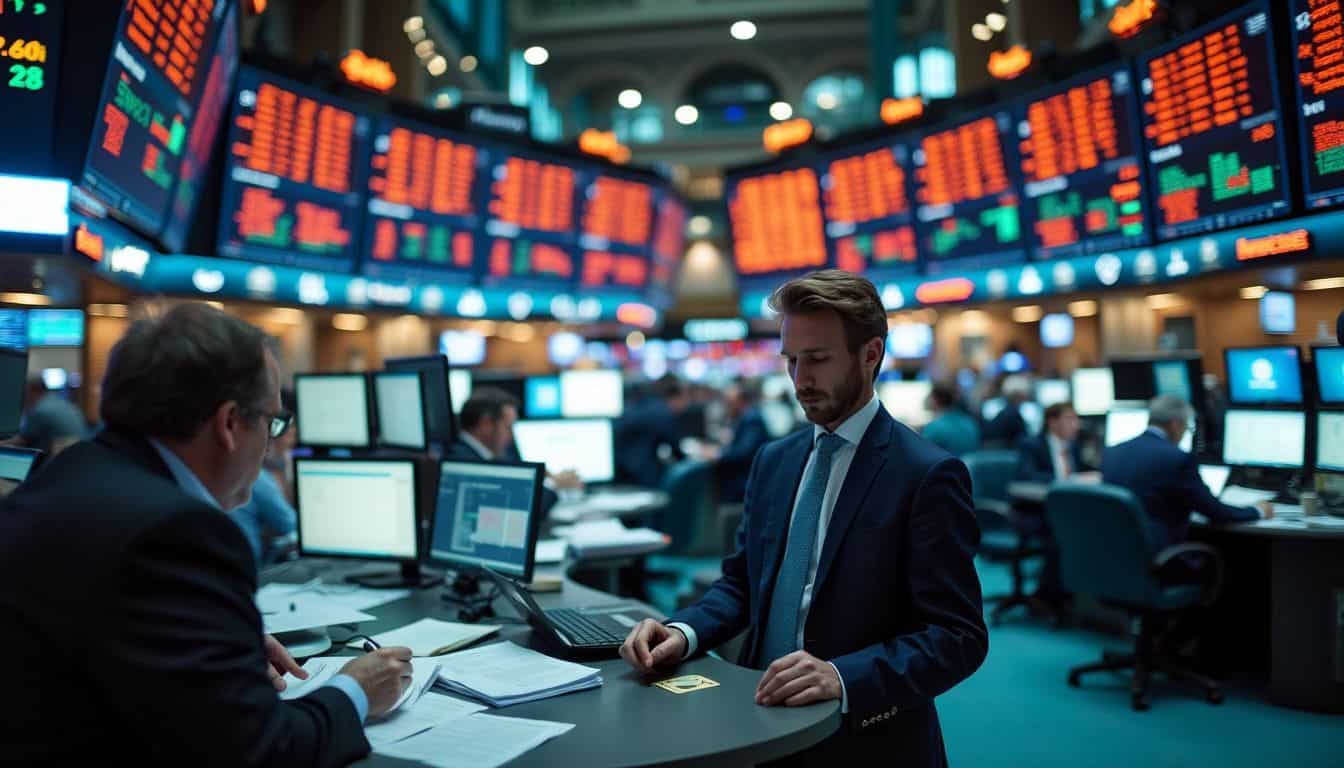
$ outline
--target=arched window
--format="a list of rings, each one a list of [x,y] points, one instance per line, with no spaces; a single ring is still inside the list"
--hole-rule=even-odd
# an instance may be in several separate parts
[[[663,134],[661,109],[646,94],[641,92],[637,84],[629,80],[611,79],[590,84],[577,94],[566,111],[567,125],[571,134],[590,128],[613,131],[622,143],[654,143],[662,140]],[[639,93],[639,99],[622,101],[622,94],[628,91]]]
[[[779,99],[780,88],[769,75],[750,65],[738,63],[728,63],[715,66],[695,78],[688,86],[682,103],[694,106],[699,114],[693,126],[706,130],[728,130],[740,128],[757,128],[770,122],[770,105]]]

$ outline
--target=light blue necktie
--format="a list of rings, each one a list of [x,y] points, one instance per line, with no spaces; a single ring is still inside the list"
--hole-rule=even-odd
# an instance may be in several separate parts
[[[762,668],[777,659],[799,649],[797,640],[799,612],[816,538],[820,515],[835,452],[847,442],[833,433],[824,433],[818,438],[812,470],[801,491],[788,533],[784,558],[779,568],[758,660]]]

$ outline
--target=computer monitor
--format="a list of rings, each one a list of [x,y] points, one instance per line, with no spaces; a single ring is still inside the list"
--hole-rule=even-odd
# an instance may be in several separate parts
[[[18,433],[25,400],[28,354],[25,349],[0,348],[0,440]]]
[[[368,383],[364,374],[301,374],[295,376],[295,393],[297,408],[297,440],[300,445],[316,447],[355,448],[367,448],[371,446],[368,401]]]
[[[455,416],[465,401],[467,393],[459,394],[453,384],[456,376],[464,377],[468,383],[467,392],[469,391],[470,374],[465,371],[449,370],[447,358],[443,354],[386,359],[384,369],[390,372],[419,372],[424,378],[424,406],[426,417],[427,440],[447,444],[456,439],[458,428]]]
[[[1082,416],[1103,416],[1114,406],[1115,397],[1113,376],[1110,368],[1081,368],[1074,371],[1071,378],[1071,390],[1075,411]]]
[[[0,480],[21,483],[29,476],[38,463],[43,454],[41,451],[32,449],[9,446],[0,446]]]
[[[410,459],[375,459],[295,458],[294,463],[295,495],[299,552],[305,556],[334,557],[398,561],[402,564],[401,573],[363,574],[347,578],[351,581],[373,587],[428,586],[419,573],[419,524],[416,506],[416,464]]]
[[[1271,347],[1229,349],[1225,350],[1229,395],[1229,401],[1233,404],[1245,405],[1276,404],[1298,405],[1304,401],[1301,380],[1301,366],[1299,349],[1295,346]]]
[[[1114,399],[1122,401],[1147,401],[1154,397],[1156,392],[1152,360],[1112,360],[1109,365],[1112,373]]]
[[[525,582],[531,582],[540,520],[541,492],[545,470],[541,463],[521,463],[442,461],[439,466],[439,479],[430,535],[429,561],[456,570],[478,570],[486,567]]]
[[[1200,464],[1198,468],[1199,475],[1214,497],[1220,496],[1230,477],[1231,468],[1223,465],[1216,465]]]
[[[1061,379],[1041,379],[1035,383],[1035,395],[1036,401],[1042,408],[1047,408],[1057,403],[1070,402],[1070,385],[1068,381]]]
[[[561,378],[554,376],[532,377],[525,382],[525,392],[524,413],[526,418],[533,419],[558,418],[562,416],[562,401]]]
[[[1235,466],[1299,469],[1304,464],[1306,423],[1305,413],[1300,411],[1254,410],[1229,409],[1225,415],[1223,438],[1223,463]]]
[[[623,413],[623,384],[620,370],[581,370],[561,372],[560,379],[562,402],[561,415],[565,418],[619,418]]]
[[[585,483],[610,482],[614,476],[613,432],[611,421],[603,419],[568,420],[522,420],[515,422],[513,431],[518,454],[524,461],[541,463],[553,474],[573,469]]]
[[[1320,403],[1332,405],[1344,405],[1344,347],[1316,347],[1313,353]]]
[[[1165,395],[1176,396],[1189,403],[1193,401],[1193,390],[1189,366],[1186,360],[1161,360],[1152,362],[1152,367],[1155,395]]]
[[[1107,414],[1104,437],[1104,446],[1109,447],[1134,439],[1143,433],[1149,426],[1148,409],[1136,407],[1130,408],[1112,408]],[[1189,454],[1193,449],[1195,424],[1189,424],[1178,447]]]
[[[374,395],[380,444],[387,446],[417,451],[427,450],[428,445],[427,410],[425,406],[425,381],[422,373],[384,371],[373,374]]]
[[[1344,473],[1344,411],[1318,412],[1316,466],[1318,470]]]
[[[460,413],[463,406],[469,398],[472,391],[472,379],[470,371],[451,369],[448,375],[451,408],[451,412],[455,415]]]
[[[913,429],[919,429],[927,425],[934,417],[927,404],[932,387],[932,382],[926,381],[879,381],[877,388],[877,395],[883,406],[894,419]]]

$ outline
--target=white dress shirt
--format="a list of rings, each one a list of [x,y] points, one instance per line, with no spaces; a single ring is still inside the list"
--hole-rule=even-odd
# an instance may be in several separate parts
[[[481,459],[487,461],[491,461],[495,458],[493,452],[471,434],[465,431],[460,431],[459,436],[465,444],[478,454]]]
[[[882,404],[874,395],[869,402],[837,427],[834,433],[846,442],[834,452],[818,521],[817,538],[812,549],[807,578],[799,607],[797,646],[802,649],[806,622],[812,602],[814,585],[829,523],[849,469],[862,439]],[[694,629],[683,623],[677,622],[668,625],[681,630],[687,636],[688,646],[687,656],[693,655],[698,645]],[[798,488],[804,487],[813,471],[816,450],[809,453]],[[827,430],[816,424],[813,436],[813,446]],[[842,677],[842,712],[848,712],[847,696]],[[796,495],[790,518],[790,528],[797,511],[798,499]]]
[[[1077,468],[1070,465],[1071,458],[1066,458],[1066,452],[1070,450],[1071,445],[1063,441],[1047,430],[1046,440],[1054,472],[1055,479],[1061,481],[1076,473]]]

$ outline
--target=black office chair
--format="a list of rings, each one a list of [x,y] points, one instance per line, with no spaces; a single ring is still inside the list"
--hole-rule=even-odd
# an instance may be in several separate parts
[[[1028,559],[1043,556],[1046,550],[1045,544],[1024,533],[1013,511],[1006,488],[1015,477],[1019,459],[1016,451],[1000,450],[982,450],[966,454],[963,458],[970,472],[975,513],[981,528],[980,554],[991,562],[1009,564],[1011,571],[1011,592],[1005,595],[985,596],[984,603],[995,603],[990,620],[997,625],[1006,612],[1020,605],[1039,612],[1053,613],[1045,602],[1028,594],[1025,589],[1024,564]]]
[[[1219,684],[1170,658],[1156,642],[1155,631],[1194,606],[1211,604],[1221,589],[1223,562],[1218,552],[1207,545],[1193,542],[1175,545],[1154,554],[1147,517],[1138,498],[1126,489],[1109,485],[1062,485],[1053,488],[1047,497],[1046,513],[1060,552],[1063,585],[1072,592],[1091,595],[1106,604],[1122,608],[1139,620],[1133,653],[1103,652],[1102,662],[1071,668],[1067,679],[1071,686],[1079,687],[1082,675],[1096,671],[1134,669],[1130,703],[1136,711],[1148,710],[1150,703],[1149,683],[1153,672],[1164,672],[1169,678],[1198,684],[1209,703],[1219,704],[1224,698]],[[1176,559],[1195,555],[1211,560],[1205,584],[1163,584],[1158,573]]]

